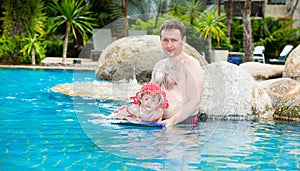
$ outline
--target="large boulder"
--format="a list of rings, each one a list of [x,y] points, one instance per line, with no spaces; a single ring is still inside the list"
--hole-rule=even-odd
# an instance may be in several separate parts
[[[272,78],[281,78],[284,67],[283,65],[276,65],[264,64],[257,62],[247,62],[239,65],[240,68],[245,70],[256,80],[266,80]]]
[[[300,45],[298,45],[289,55],[285,63],[283,73],[283,77],[286,77],[291,78],[297,81],[300,81]]]
[[[201,101],[200,112],[205,113],[208,117],[225,119],[230,118],[252,119],[261,118],[266,118],[271,119],[272,113],[266,109],[272,107],[271,100],[266,92],[257,83],[249,73],[235,65],[227,62],[221,61],[223,62],[217,62],[204,66],[205,77],[204,82],[204,86],[203,93],[201,97]]]
[[[272,119],[272,112],[268,110],[272,106],[270,98],[263,88],[262,89],[250,74],[233,64],[224,61],[222,62],[216,62],[203,67],[205,74],[204,87],[201,100],[200,112],[206,114],[209,118],[224,119],[248,119],[252,120],[258,118],[263,118]],[[72,84],[62,84],[51,88],[52,91],[58,92],[69,95],[74,96],[88,97],[97,99],[101,99],[121,101],[128,101],[130,96],[131,96],[142,86],[138,84],[134,80],[128,83],[126,82],[100,82],[96,81],[92,82],[76,82]]]
[[[297,83],[298,82],[294,80],[289,78],[278,78],[276,79],[272,79],[264,81],[259,82],[259,83],[264,89],[268,94],[271,99],[272,103],[272,107],[274,107],[275,108],[280,102],[288,91],[290,91]]]
[[[159,36],[155,35],[142,35],[136,36],[126,37],[119,39],[110,44],[102,53],[99,58],[98,62],[98,66],[96,70],[96,78],[103,79],[111,81],[116,81],[124,79],[128,80],[133,78],[135,74],[138,81],[141,82],[145,82],[151,80],[151,73],[154,66],[158,61],[164,58],[164,53],[162,49]],[[200,53],[191,46],[186,44],[184,47],[184,52],[194,57],[199,61],[202,66],[206,65],[207,63]]]
[[[280,103],[275,109],[273,119],[284,120],[300,121],[300,83],[299,83],[291,89],[284,97]]]

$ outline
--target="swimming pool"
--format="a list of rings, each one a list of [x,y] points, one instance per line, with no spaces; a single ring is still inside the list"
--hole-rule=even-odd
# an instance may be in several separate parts
[[[96,79],[92,71],[37,70],[21,69],[0,69],[0,82],[1,86],[0,93],[0,144],[0,170],[141,170],[249,170],[300,170],[300,123],[257,122],[239,121],[206,121],[199,122],[198,126],[188,125],[179,125],[170,130],[162,130],[157,128],[124,126],[113,125],[104,123],[95,125],[87,121],[96,117],[85,115],[96,112],[108,114],[123,103],[68,96],[53,92],[49,89],[58,84],[80,81],[92,81]]]

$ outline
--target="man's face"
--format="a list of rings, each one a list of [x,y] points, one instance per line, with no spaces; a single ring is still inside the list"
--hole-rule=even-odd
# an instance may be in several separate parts
[[[161,35],[161,43],[164,51],[168,57],[173,57],[177,56],[181,53],[182,49],[182,43],[186,42],[185,41],[185,36],[183,40],[181,37],[181,34],[179,30],[175,29],[170,29],[168,30],[162,30]]]

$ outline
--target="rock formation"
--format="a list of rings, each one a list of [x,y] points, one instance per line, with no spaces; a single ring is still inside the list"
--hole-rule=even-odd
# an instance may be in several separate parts
[[[282,120],[282,119],[291,121],[300,121],[300,83],[297,84],[297,85],[284,96],[283,101],[282,99],[280,103],[275,109],[274,114],[274,118]]]
[[[266,110],[271,107],[271,101],[267,93],[257,83],[250,74],[233,64],[226,62],[215,62],[204,67],[205,75],[204,86],[203,93],[201,99],[201,105],[200,109],[201,113],[205,113],[209,117],[214,117],[223,119],[230,118],[234,118],[251,119],[259,117],[268,118],[270,119],[272,114]]]
[[[291,78],[299,82],[300,82],[300,45],[298,45],[289,55],[285,63],[284,69],[283,72],[283,77]]]
[[[271,99],[272,103],[272,107],[276,107],[287,93],[297,84],[297,81],[294,80],[289,78],[280,78],[276,79],[272,79],[264,81],[259,82],[259,83],[264,89],[267,93]]]
[[[151,80],[151,73],[154,66],[158,61],[164,58],[164,54],[162,48],[159,38],[159,36],[153,35],[142,35],[140,36],[125,37],[115,41],[106,48],[101,55],[98,61],[98,66],[96,72],[97,78],[112,81],[116,81],[124,79],[128,80],[133,79],[133,75],[135,72],[136,77],[139,82],[145,82]],[[191,55],[197,59],[202,66],[208,64],[197,51],[191,46],[186,44],[184,47],[184,52]]]
[[[276,65],[264,64],[257,62],[247,62],[239,65],[240,68],[245,70],[256,80],[265,80],[273,78],[281,78],[284,67],[283,65]]]

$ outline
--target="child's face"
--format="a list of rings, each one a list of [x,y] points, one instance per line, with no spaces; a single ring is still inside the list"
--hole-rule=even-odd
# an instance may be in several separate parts
[[[154,96],[147,93],[143,95],[142,96],[141,101],[141,105],[147,109],[148,110],[155,110],[158,106],[160,103],[160,95],[158,94],[154,95]]]

